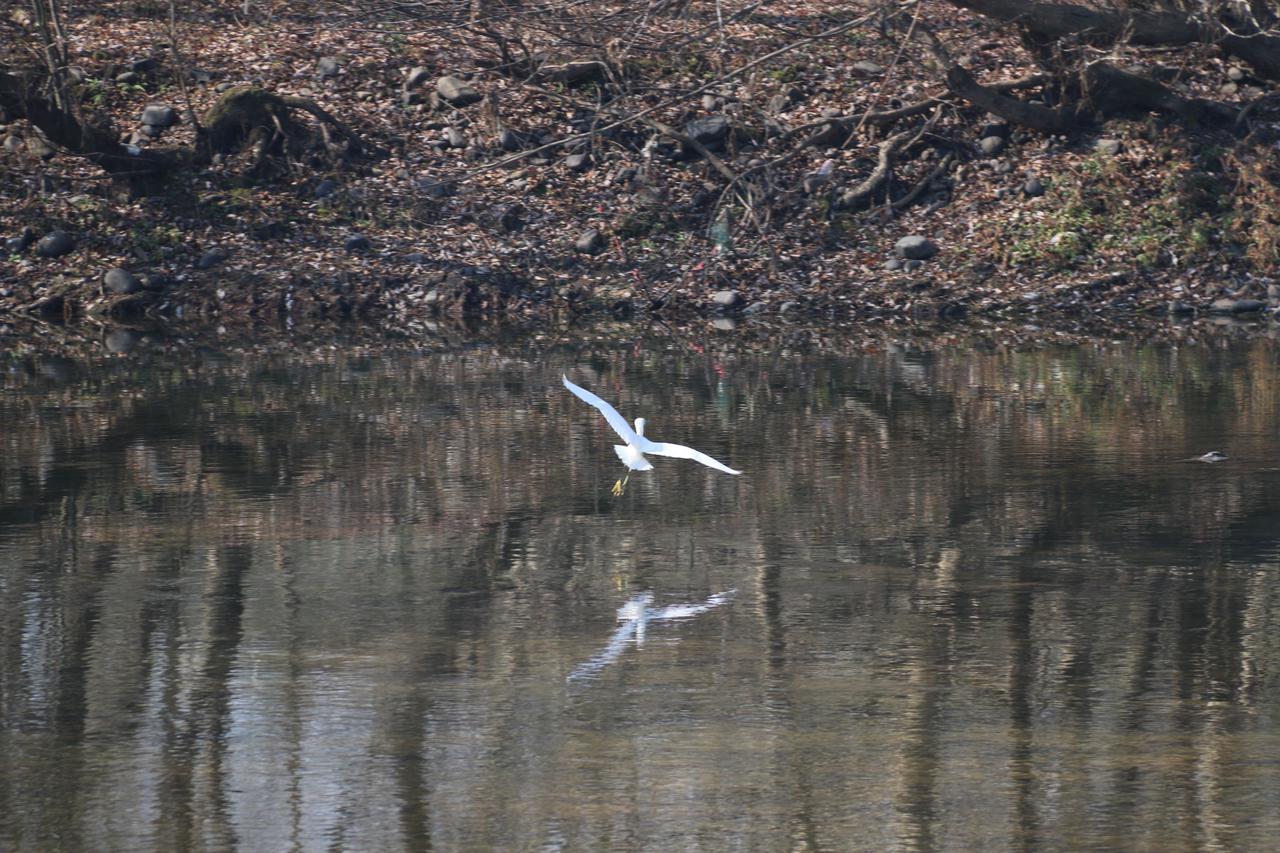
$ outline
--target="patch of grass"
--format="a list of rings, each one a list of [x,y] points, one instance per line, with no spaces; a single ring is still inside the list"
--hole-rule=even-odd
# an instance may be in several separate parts
[[[1154,268],[1214,251],[1219,243],[1220,216],[1232,206],[1231,189],[1221,171],[1218,156],[1201,156],[1197,163],[1183,151],[1171,157],[1158,173],[1159,183],[1143,183],[1142,176],[1123,160],[1104,156],[1090,156],[1077,167],[1074,180],[1059,181],[1046,195],[1043,216],[1022,219],[1003,229],[1009,247],[1006,260],[1019,264],[1042,264],[1059,271],[1094,262],[1102,254]]]
[[[186,242],[186,236],[182,230],[171,224],[160,224],[149,222],[143,222],[135,225],[130,232],[130,237],[132,244],[148,252],[152,252],[164,247],[176,247]]]

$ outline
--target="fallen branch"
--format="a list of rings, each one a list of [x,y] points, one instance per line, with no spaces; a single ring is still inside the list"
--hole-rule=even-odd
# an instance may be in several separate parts
[[[847,190],[838,197],[836,207],[840,209],[858,209],[869,205],[873,196],[888,179],[892,172],[898,153],[918,135],[916,130],[907,130],[898,133],[882,142],[878,151],[877,164],[868,177],[857,185]]]

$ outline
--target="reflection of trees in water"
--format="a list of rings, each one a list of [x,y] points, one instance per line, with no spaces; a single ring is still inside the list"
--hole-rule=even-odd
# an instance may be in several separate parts
[[[159,751],[160,782],[138,770],[138,786],[153,786],[152,823],[117,830],[122,841],[158,837],[167,846],[232,845],[244,805],[227,799],[234,778],[287,766],[293,788],[260,793],[266,810],[294,816],[281,845],[309,838],[303,817],[323,803],[359,823],[363,794],[309,790],[304,779],[323,770],[314,721],[330,711],[395,768],[392,791],[404,837],[429,837],[441,810],[466,808],[499,821],[506,777],[486,764],[512,743],[557,737],[557,709],[525,705],[501,686],[532,670],[560,681],[584,648],[555,638],[606,634],[619,592],[669,580],[674,565],[695,595],[736,584],[733,570],[754,573],[753,593],[740,603],[764,642],[750,674],[776,714],[815,728],[824,724],[794,691],[797,667],[829,639],[812,625],[856,623],[886,649],[870,668],[911,685],[896,762],[886,766],[909,839],[922,846],[946,844],[930,828],[951,795],[944,783],[956,692],[995,696],[1007,720],[1018,829],[1030,847],[1052,815],[1044,814],[1045,756],[1034,736],[1048,713],[1080,736],[1185,731],[1178,777],[1233,764],[1231,733],[1276,693],[1275,593],[1263,567],[1275,563],[1280,476],[1257,473],[1280,430],[1280,376],[1270,344],[1235,351],[1116,350],[975,354],[887,354],[851,360],[738,360],[663,353],[602,354],[575,369],[624,408],[660,412],[665,433],[707,437],[704,449],[748,471],[740,486],[661,463],[621,502],[607,495],[618,472],[609,434],[556,385],[562,364],[534,367],[490,351],[426,358],[154,364],[142,369],[67,367],[4,377],[0,471],[0,540],[8,562],[0,589],[0,706],[5,729],[48,733],[69,744],[95,734]],[[827,794],[810,774],[830,757],[827,746],[809,762],[799,750],[777,771],[796,797],[784,821],[817,838]],[[6,785],[0,811],[43,816],[26,837],[50,839],[58,826],[96,817]],[[367,671],[380,699],[350,707],[325,691],[323,672]],[[1158,795],[1118,770],[1101,787],[1138,808]],[[63,763],[66,790],[82,790],[104,756],[72,750],[82,763]],[[234,731],[265,730],[269,742],[257,762],[233,749]],[[498,707],[488,724],[450,719],[461,702]],[[1230,450],[1234,462],[1208,467],[1173,461],[1211,449]],[[1,777],[13,780],[25,760],[6,748]],[[441,748],[466,725],[468,749]],[[438,791],[437,780],[462,778],[459,792]],[[504,769],[539,785],[531,765]]]

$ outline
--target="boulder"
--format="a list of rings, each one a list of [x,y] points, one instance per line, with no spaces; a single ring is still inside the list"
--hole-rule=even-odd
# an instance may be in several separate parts
[[[712,302],[717,308],[724,309],[732,309],[738,307],[744,300],[741,294],[734,290],[722,290],[713,294],[712,298]]]
[[[899,239],[895,245],[895,254],[900,258],[911,260],[924,260],[934,257],[939,251],[938,246],[927,238],[917,235],[911,235]]]
[[[51,258],[61,257],[71,252],[75,247],[75,241],[67,232],[59,229],[50,232],[40,239],[36,245],[37,254],[42,257]]]
[[[1109,156],[1114,156],[1119,154],[1123,149],[1123,145],[1120,140],[1111,138],[1101,138],[1096,141],[1094,148],[1097,153]]]
[[[992,135],[982,138],[979,144],[980,149],[985,156],[994,156],[1002,152],[1005,147],[1005,141],[1004,137],[996,135]]]
[[[127,354],[136,348],[142,337],[138,330],[118,328],[107,333],[104,340],[104,346],[109,353],[116,354]]]
[[[579,172],[584,172],[590,169],[592,162],[591,154],[586,153],[576,153],[568,156],[564,159],[563,164],[568,171]]]
[[[685,134],[699,143],[709,149],[715,149],[723,146],[731,127],[730,119],[723,115],[714,115],[695,119],[687,123],[684,129]]]
[[[34,157],[44,160],[49,160],[58,153],[56,147],[51,143],[40,132],[35,132],[26,138],[26,146],[29,154]]]
[[[574,250],[580,253],[594,255],[599,254],[607,248],[607,237],[597,229],[592,228],[583,232],[574,243]]]
[[[29,226],[23,228],[22,232],[17,236],[6,239],[4,244],[5,254],[19,254],[25,251],[30,245],[36,241],[35,231]]]
[[[522,142],[519,136],[511,130],[504,129],[498,134],[497,141],[499,146],[504,150],[510,152],[519,151],[522,147]]]
[[[368,251],[371,247],[371,242],[368,237],[361,234],[353,234],[346,237],[343,244],[345,251],[350,254],[361,253]]]
[[[123,295],[133,293],[142,289],[142,285],[138,278],[124,268],[118,267],[108,270],[103,277],[103,284],[114,293]]]
[[[413,68],[409,71],[403,84],[403,88],[407,91],[421,87],[430,79],[431,73],[428,68],[422,66],[418,66]]]
[[[141,123],[146,126],[166,128],[178,123],[180,117],[178,111],[171,106],[159,104],[150,104],[145,107],[141,116]]]
[[[473,87],[458,77],[452,76],[445,76],[438,79],[436,85],[436,91],[440,97],[454,106],[463,107],[481,101],[483,96]]]
[[[427,177],[423,177],[417,183],[417,187],[420,192],[430,198],[437,199],[442,199],[453,195],[456,191],[456,187],[454,184]]]
[[[195,265],[197,269],[203,270],[207,270],[222,263],[230,257],[228,251],[220,247],[213,247],[203,253],[197,261]]]
[[[1216,300],[1210,305],[1210,310],[1215,313],[1231,313],[1236,314],[1257,312],[1266,308],[1266,303],[1256,299],[1223,297]]]

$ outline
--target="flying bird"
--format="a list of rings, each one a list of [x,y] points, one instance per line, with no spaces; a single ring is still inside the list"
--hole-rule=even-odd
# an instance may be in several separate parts
[[[575,395],[601,412],[609,424],[626,444],[614,446],[615,453],[629,470],[626,475],[614,484],[613,491],[614,495],[621,495],[632,471],[646,471],[652,469],[652,464],[645,458],[645,454],[657,455],[694,460],[702,464],[731,475],[738,475],[742,471],[734,470],[706,454],[684,445],[654,441],[644,436],[645,418],[636,418],[634,431],[616,409],[599,397],[569,381],[566,377],[562,376],[564,386]]]

